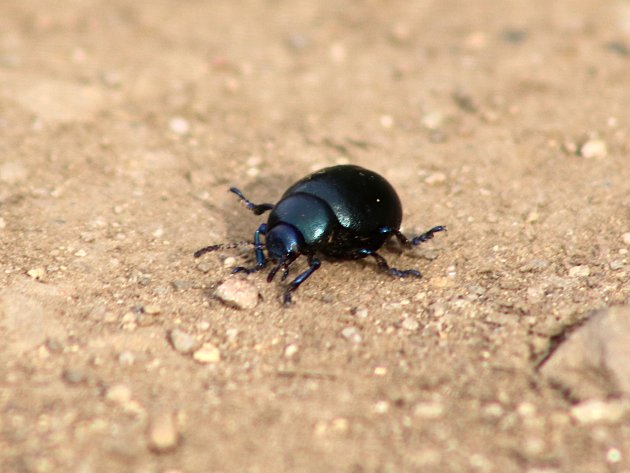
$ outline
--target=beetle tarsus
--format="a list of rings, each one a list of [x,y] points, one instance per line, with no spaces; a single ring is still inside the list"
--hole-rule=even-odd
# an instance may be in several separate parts
[[[395,277],[403,278],[408,277],[414,277],[418,278],[423,277],[419,271],[413,269],[403,270],[389,266],[386,260],[382,256],[375,252],[370,250],[360,250],[359,254],[366,256],[371,256],[376,260],[379,270],[387,273]]]
[[[269,203],[257,204],[252,203],[249,199],[247,199],[239,189],[235,187],[231,187],[229,190],[238,196],[241,201],[245,204],[246,208],[252,211],[256,215],[260,215],[267,211],[273,209],[274,205]]]
[[[429,240],[433,238],[434,234],[438,232],[446,231],[446,227],[442,226],[436,226],[424,233],[415,237],[411,239],[411,244],[415,246],[421,243]]]

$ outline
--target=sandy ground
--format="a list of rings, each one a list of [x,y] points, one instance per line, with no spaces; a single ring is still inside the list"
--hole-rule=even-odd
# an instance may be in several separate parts
[[[438,1],[191,1],[6,0],[0,6],[0,338],[0,470],[4,472],[387,472],[630,472],[630,425],[627,417],[584,423],[571,414],[575,399],[548,383],[536,369],[556,341],[596,309],[629,302],[630,180],[628,124],[630,120],[630,2],[622,0]],[[254,202],[276,201],[288,185],[315,169],[337,163],[357,163],[383,174],[397,189],[404,206],[403,230],[411,236],[441,223],[450,231],[417,249],[400,254],[394,245],[383,253],[394,266],[422,270],[422,280],[397,280],[377,272],[372,261],[327,263],[296,293],[291,308],[281,307],[282,283],[267,284],[262,273],[243,278],[261,294],[256,308],[237,310],[212,296],[234,266],[253,261],[248,249],[216,252],[196,261],[191,254],[203,245],[248,239],[261,220],[244,209],[226,189],[237,184]]]

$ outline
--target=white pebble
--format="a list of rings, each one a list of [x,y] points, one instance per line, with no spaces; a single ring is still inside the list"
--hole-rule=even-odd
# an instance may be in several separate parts
[[[203,364],[207,364],[216,363],[220,361],[221,357],[220,351],[216,346],[211,343],[205,343],[199,350],[195,351],[193,355],[193,359],[198,362]]]
[[[602,140],[597,139],[589,140],[582,145],[580,149],[580,155],[585,158],[589,159],[594,158],[603,158],[607,156],[607,147],[606,143]]]
[[[236,309],[253,309],[258,304],[259,294],[258,289],[249,281],[238,276],[227,279],[215,290],[215,296],[225,304]]]
[[[187,134],[190,130],[190,126],[188,121],[181,117],[173,117],[169,122],[169,127],[171,131],[179,135],[183,135]]]
[[[361,342],[361,336],[358,329],[355,327],[350,326],[345,328],[341,331],[342,338],[343,337],[352,342],[357,344]]]
[[[572,277],[586,277],[590,275],[590,270],[589,266],[585,265],[577,265],[579,266],[574,266],[569,269],[569,276]]]
[[[420,325],[418,321],[412,318],[405,318],[402,322],[402,328],[409,331],[416,331],[419,327]]]
[[[603,401],[594,399],[582,402],[576,405],[571,408],[571,414],[574,419],[580,423],[585,424],[600,423],[615,423],[621,420],[628,410],[630,410],[630,406],[627,402],[621,401]]]
[[[630,232],[627,232],[622,235],[622,240],[624,244],[630,246]]]

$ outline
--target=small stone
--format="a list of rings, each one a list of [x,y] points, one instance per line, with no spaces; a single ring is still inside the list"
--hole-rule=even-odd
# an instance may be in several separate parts
[[[591,139],[584,143],[580,148],[580,155],[585,158],[589,159],[594,158],[603,158],[607,156],[607,147],[606,143],[602,140],[596,139]]]
[[[579,266],[574,266],[569,269],[569,276],[574,278],[577,277],[586,277],[590,275],[590,270],[589,266],[585,265],[577,265]]]
[[[286,347],[284,351],[284,357],[289,359],[295,356],[299,350],[298,346],[295,344],[291,344],[287,346]]]
[[[373,407],[373,411],[378,414],[384,414],[388,412],[390,407],[390,405],[388,401],[382,400],[377,402],[376,402]]]
[[[621,270],[624,266],[625,265],[624,260],[614,260],[609,263],[609,265],[610,269],[614,271]]]
[[[549,264],[546,260],[537,259],[533,259],[519,268],[519,271],[524,272],[538,272],[543,270],[547,268]]]
[[[368,317],[369,313],[367,308],[362,307],[358,307],[354,309],[353,308],[352,313],[353,315],[360,319],[365,319]]]
[[[208,273],[212,268],[212,265],[208,263],[200,263],[196,266],[198,270],[204,273]]]
[[[130,351],[124,351],[119,354],[118,359],[119,364],[123,365],[124,366],[129,366],[133,365],[135,361],[135,357],[133,353]]]
[[[156,415],[150,422],[148,433],[148,444],[150,449],[157,453],[165,453],[171,451],[177,447],[180,440],[180,436],[176,420],[174,413],[168,412]]]
[[[221,357],[220,351],[216,346],[211,343],[204,343],[201,348],[194,352],[193,359],[198,362],[204,364],[216,363],[220,361]]]
[[[362,339],[358,329],[355,327],[350,326],[345,328],[341,331],[341,333],[342,337],[352,342],[357,344],[361,342]]]
[[[535,211],[531,211],[527,216],[526,218],[526,222],[529,223],[534,223],[540,219],[540,215],[539,212]]]
[[[94,241],[95,239],[95,235],[91,232],[81,232],[80,237],[82,241],[87,242],[89,243]]]
[[[426,419],[436,419],[441,418],[444,412],[444,408],[442,403],[438,401],[430,401],[428,402],[420,402],[414,406],[414,416]]]
[[[446,174],[442,172],[436,172],[431,174],[424,179],[425,183],[432,185],[442,184],[442,183],[446,182],[447,178]]]
[[[188,134],[190,130],[190,126],[188,121],[181,117],[173,117],[169,122],[169,127],[172,132],[178,135],[184,135]]]
[[[407,317],[403,320],[401,325],[403,329],[410,331],[417,331],[420,325],[418,321],[412,318]]]
[[[630,232],[627,232],[622,235],[622,240],[624,244],[630,246]]]
[[[425,114],[422,118],[422,125],[430,130],[435,130],[439,128],[443,125],[444,121],[444,115],[440,112],[435,111],[431,112]]]
[[[62,379],[67,383],[73,385],[84,383],[87,379],[86,375],[83,371],[76,369],[70,368],[63,371],[62,375]]]
[[[162,308],[158,305],[154,304],[149,304],[143,307],[143,312],[148,315],[156,315],[160,313]]]
[[[189,280],[175,280],[171,282],[172,287],[176,290],[180,291],[187,290],[193,287],[193,282]]]
[[[215,291],[215,296],[226,305],[238,309],[253,309],[258,304],[259,294],[258,289],[248,280],[238,276],[232,277],[223,282]]]
[[[580,423],[584,424],[603,423],[618,423],[630,409],[630,404],[626,401],[605,401],[593,399],[577,404],[571,408],[571,414],[574,419]]]
[[[123,384],[115,384],[110,387],[106,390],[105,396],[106,400],[112,403],[120,405],[124,405],[130,402],[132,397],[132,393],[130,388]]]
[[[0,217],[0,229],[2,229],[6,228],[6,222],[4,218]]]
[[[382,115],[380,118],[380,123],[383,128],[387,129],[391,129],[394,125],[394,118],[390,115]]]
[[[377,376],[385,376],[387,373],[387,367],[383,366],[376,366],[374,369],[374,375]]]
[[[182,354],[189,354],[196,350],[202,344],[195,337],[181,330],[177,329],[174,329],[168,332],[168,338],[171,344],[176,351]]]
[[[595,313],[581,326],[570,334],[567,338],[553,353],[541,368],[541,374],[554,385],[569,393],[573,399],[582,400],[630,394],[630,327],[630,306],[620,306],[605,309]]]
[[[81,249],[80,249],[73,254],[78,257],[83,257],[87,256],[87,252],[85,250]]]
[[[40,280],[44,277],[46,272],[44,268],[40,267],[36,268],[30,269],[27,271],[27,275],[32,278],[36,280]]]

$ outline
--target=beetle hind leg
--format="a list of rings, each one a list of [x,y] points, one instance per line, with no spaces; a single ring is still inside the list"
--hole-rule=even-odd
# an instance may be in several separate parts
[[[397,268],[391,267],[383,257],[374,251],[365,249],[359,251],[360,257],[370,256],[374,258],[378,266],[378,269],[391,275],[395,277],[405,278],[406,277],[414,277],[418,278],[422,277],[421,273],[414,269],[401,270]]]
[[[420,272],[413,269],[401,270],[397,268],[391,267],[383,257],[375,252],[368,254],[375,259],[380,270],[389,274],[395,277],[399,277],[403,278],[408,277],[414,277],[419,278],[422,276]]]

